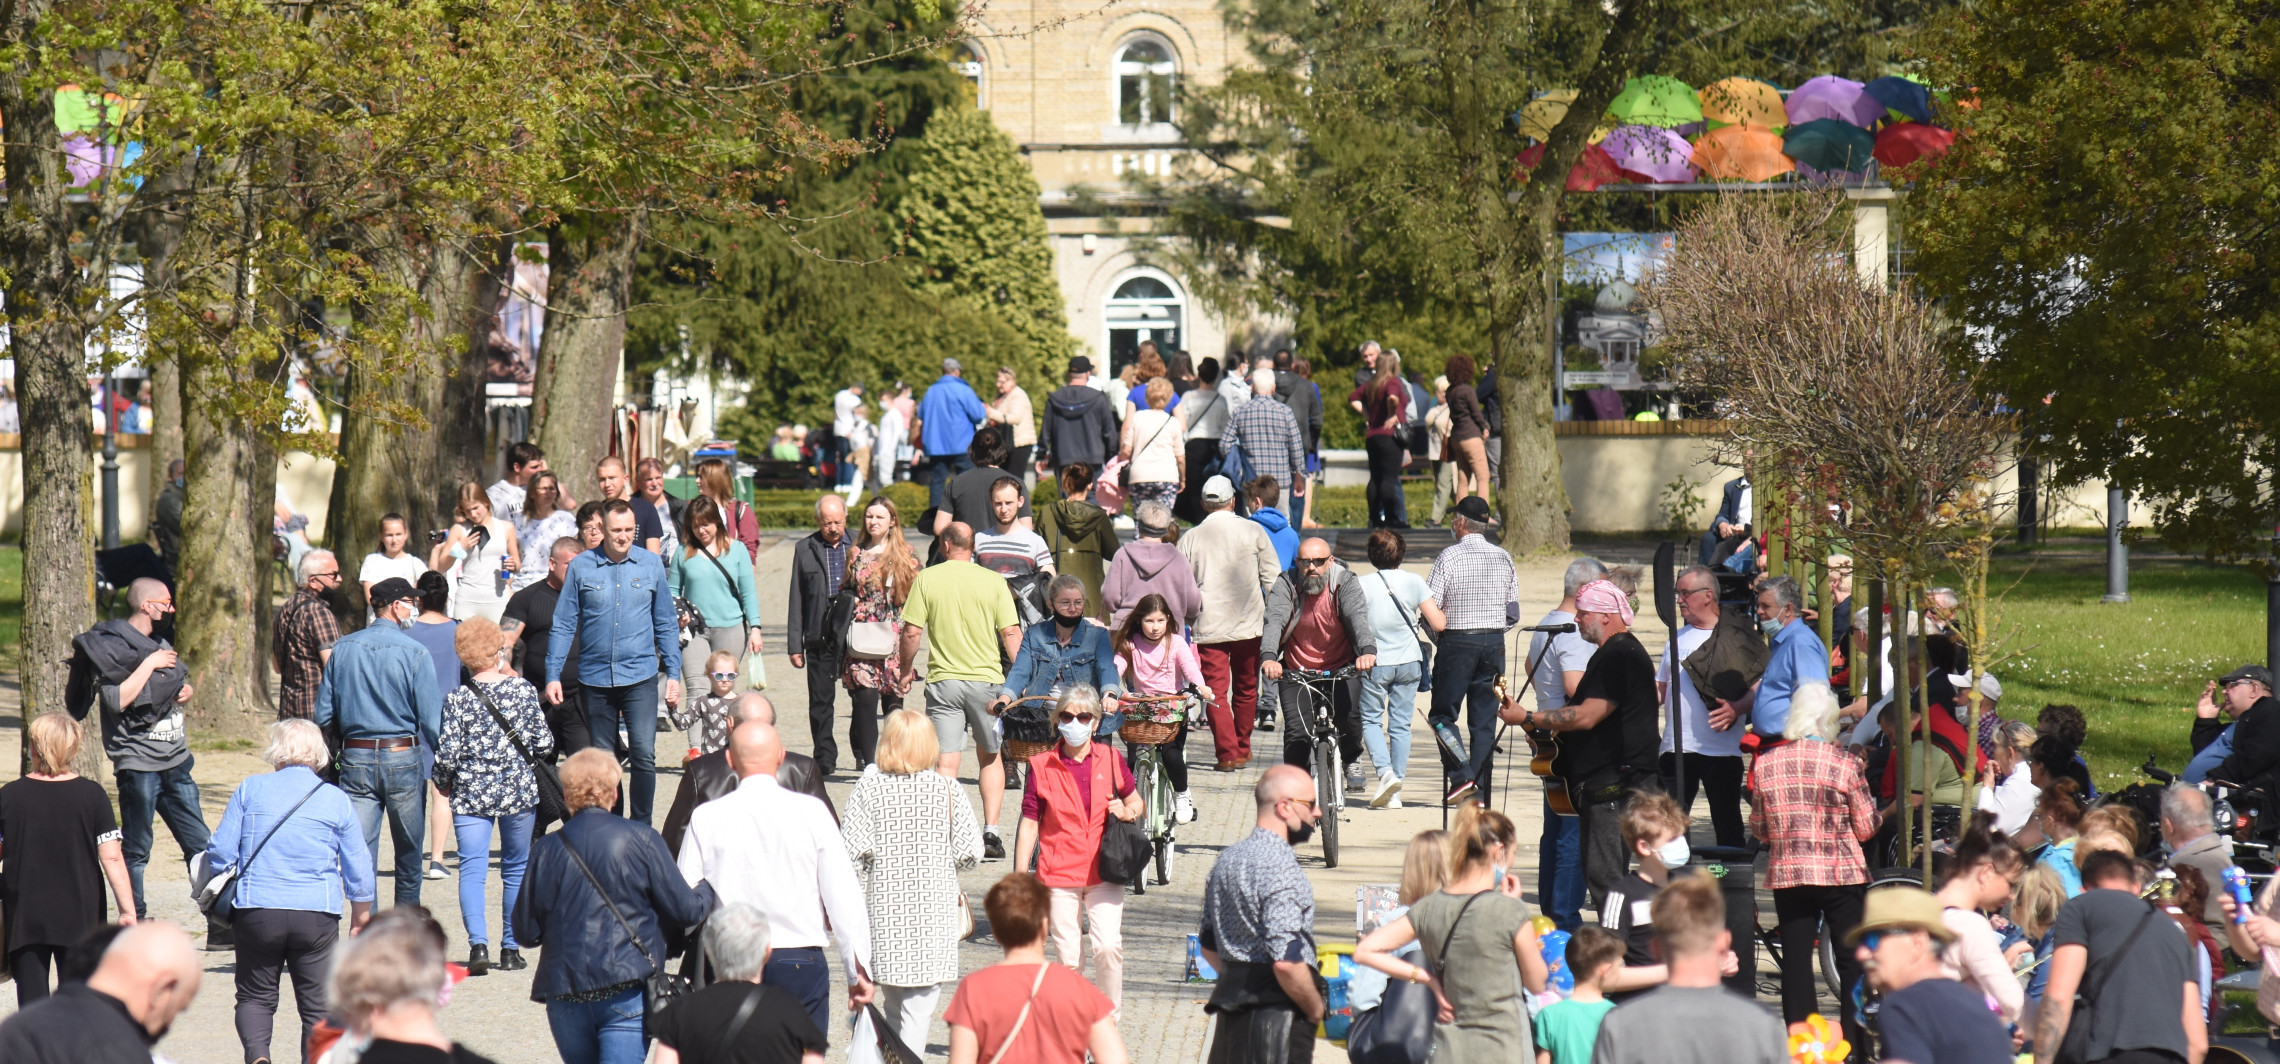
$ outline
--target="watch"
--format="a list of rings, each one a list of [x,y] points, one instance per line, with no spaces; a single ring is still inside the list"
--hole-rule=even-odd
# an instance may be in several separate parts
[[[1524,711],[1522,725],[1524,729],[1532,729],[1535,712],[1532,708]]]

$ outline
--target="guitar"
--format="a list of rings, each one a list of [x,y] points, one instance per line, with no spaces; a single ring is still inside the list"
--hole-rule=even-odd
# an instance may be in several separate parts
[[[1530,771],[1541,780],[1548,805],[1555,814],[1566,816],[1577,815],[1567,781],[1555,773],[1553,766],[1562,752],[1557,734],[1548,729],[1525,729],[1525,737],[1531,748]],[[1508,704],[1506,678],[1500,674],[1494,683],[1499,706]]]

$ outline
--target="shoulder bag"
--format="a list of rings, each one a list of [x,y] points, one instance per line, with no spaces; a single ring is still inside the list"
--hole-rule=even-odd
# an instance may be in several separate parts
[[[1097,872],[1105,882],[1130,885],[1139,881],[1153,855],[1153,846],[1145,831],[1136,820],[1127,822],[1111,814],[1106,814],[1096,865]],[[1104,745],[1101,749],[1112,759],[1109,778],[1112,799],[1122,763],[1121,756]]]
[[[651,965],[653,971],[643,979],[644,1015],[644,1031],[650,1037],[656,1037],[660,1013],[695,989],[688,977],[669,974],[640,938],[633,926],[625,918],[565,833],[562,837],[563,848],[579,868],[636,948]]]
[[[850,621],[844,643],[845,653],[849,658],[858,660],[881,661],[894,657],[898,649],[899,635],[892,619],[868,621]],[[891,576],[882,575],[881,586],[889,592],[889,601],[891,610]]]
[[[1400,602],[1383,571],[1378,571],[1382,584],[1395,608],[1411,631],[1419,646],[1421,655],[1421,673],[1418,692],[1431,692],[1434,647],[1408,612],[1401,608]]]
[[[966,892],[961,889],[956,891],[956,899],[959,941],[963,941],[972,937],[976,929],[971,902]],[[946,808],[949,818],[947,822],[952,852],[956,850],[957,841],[955,833],[955,804],[962,801],[962,794],[954,784],[948,795],[950,806]]]
[[[1354,1019],[1348,1033],[1348,1055],[1353,1064],[1424,1064],[1432,1055],[1439,1002],[1431,986],[1404,981],[1389,981],[1379,1006]],[[1457,929],[1471,905],[1487,892],[1471,896],[1459,910],[1438,952],[1445,970],[1447,952]]]
[[[767,687],[763,655],[748,653],[740,655],[741,660],[740,667],[744,673],[748,689],[763,690]],[[707,552],[700,546],[697,551],[711,561],[738,602],[745,626],[748,631],[758,630],[758,623],[747,613],[742,612],[743,598],[734,580],[716,555]]]
[[[568,820],[569,813],[556,766],[535,757],[481,685],[470,678],[466,686],[473,692],[532,771],[537,792],[536,814],[539,824]]]
[[[248,868],[272,837],[326,784],[321,780],[309,789],[235,866],[217,872],[206,868],[204,850],[198,855],[193,870],[193,898],[201,912],[213,920],[227,924],[234,919],[236,886],[244,869]]]
[[[2113,972],[2125,963],[2132,948],[2147,926],[2155,921],[2159,911],[2148,904],[2144,915],[2116,952],[2101,959],[2095,973],[2088,973],[2076,994],[2072,1016],[2053,1058],[2057,1064],[2086,1064],[2089,1060],[2089,1044],[2097,1000]]]
[[[1024,1026],[1032,1010],[1043,980],[1050,967],[1050,963],[1041,963],[1028,997],[1014,1025],[1008,1032],[1004,1040],[990,1059],[989,1064],[1001,1064]]]

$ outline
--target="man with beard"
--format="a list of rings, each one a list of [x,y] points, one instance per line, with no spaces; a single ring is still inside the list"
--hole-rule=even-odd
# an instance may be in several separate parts
[[[1576,620],[1582,637],[1597,647],[1568,705],[1523,713],[1520,726],[1575,734],[1563,740],[1553,772],[1566,780],[1580,819],[1584,875],[1591,909],[1600,909],[1609,886],[1625,874],[1629,865],[1621,834],[1620,813],[1631,789],[1658,787],[1659,706],[1653,660],[1629,629],[1634,616],[1627,594],[1603,578],[1584,585],[1576,594]]]
[[[1367,600],[1352,572],[1334,560],[1326,540],[1311,537],[1300,544],[1293,568],[1281,575],[1267,593],[1261,653],[1263,673],[1269,681],[1282,681],[1286,666],[1314,672],[1329,672],[1352,664],[1357,673],[1366,673],[1376,662],[1375,630],[1370,621]],[[1333,684],[1333,715],[1342,761],[1351,777],[1359,768],[1362,745],[1356,709],[1359,677]],[[1308,723],[1294,719],[1285,723],[1285,763],[1306,768],[1313,762]],[[1290,681],[1280,692],[1283,705],[1301,705],[1296,683]],[[1361,793],[1367,780],[1349,779],[1347,790]]]
[[[1336,814],[1315,805],[1313,784],[1303,770],[1285,764],[1269,768],[1253,790],[1257,812],[1254,831],[1219,854],[1207,878],[1199,940],[1207,962],[1220,973],[1205,1010],[1219,1017],[1208,1058],[1211,1064],[1270,1061],[1298,1064],[1313,1059],[1314,1027],[1325,1011],[1323,984],[1315,972],[1314,893],[1293,849],[1308,842],[1321,816]]]
[[[280,676],[279,717],[309,719],[313,714],[316,691],[333,646],[342,637],[338,619],[332,607],[339,594],[342,573],[336,556],[328,550],[313,549],[303,555],[296,569],[296,592],[278,612],[275,642],[275,666]]]

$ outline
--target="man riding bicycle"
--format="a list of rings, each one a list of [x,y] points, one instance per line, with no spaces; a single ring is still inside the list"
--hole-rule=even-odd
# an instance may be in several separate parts
[[[1279,577],[1267,593],[1261,655],[1265,678],[1279,682],[1283,706],[1304,705],[1304,697],[1284,675],[1286,667],[1324,673],[1351,665],[1360,673],[1375,666],[1376,645],[1365,594],[1353,573],[1332,558],[1329,545],[1321,538],[1309,538],[1300,544],[1294,566]],[[1341,760],[1348,774],[1348,790],[1362,791],[1368,781],[1356,777],[1363,748],[1357,712],[1358,679],[1348,678],[1333,687],[1333,714]],[[1284,727],[1284,763],[1306,767],[1312,763],[1313,748],[1309,728],[1293,716]]]

